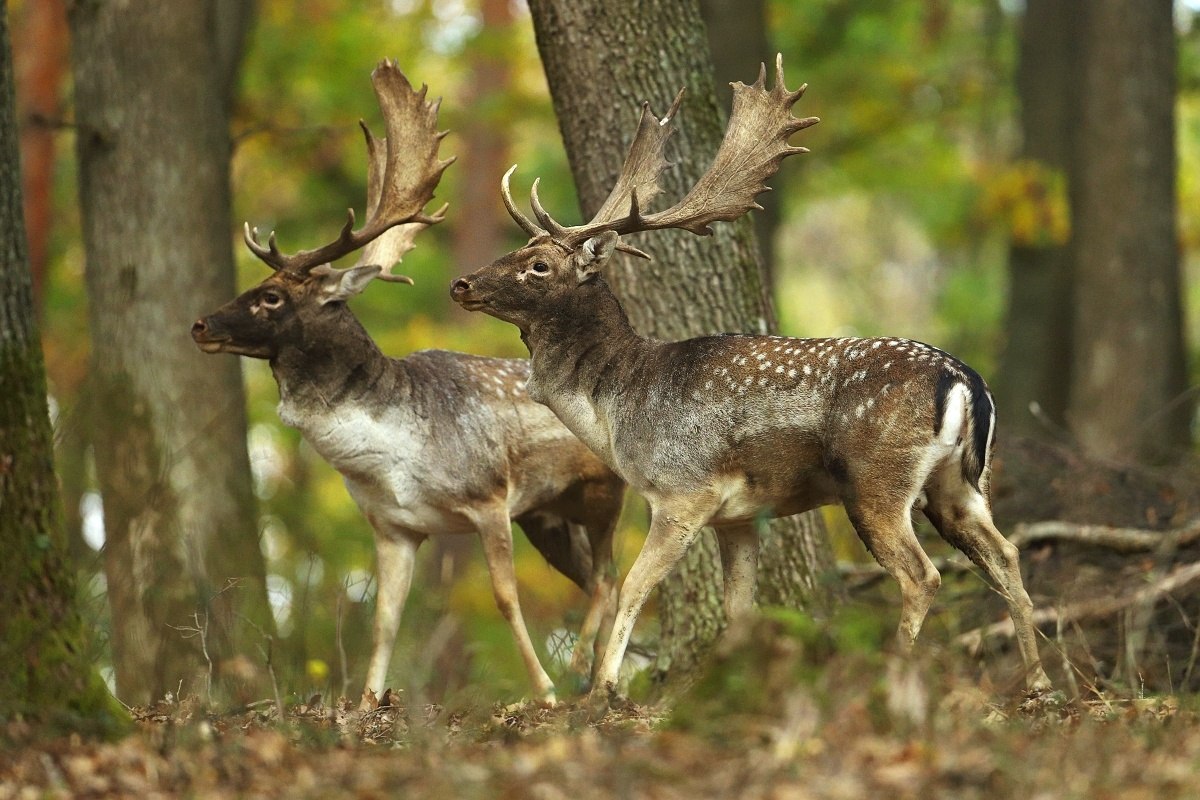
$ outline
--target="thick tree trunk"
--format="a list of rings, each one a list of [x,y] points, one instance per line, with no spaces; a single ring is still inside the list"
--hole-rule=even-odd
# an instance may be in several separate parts
[[[1084,447],[1099,456],[1126,461],[1165,461],[1187,452],[1191,404],[1183,397],[1186,387],[1175,191],[1175,36],[1172,0],[1093,0],[1083,18],[1080,36],[1083,56],[1082,110],[1077,151],[1080,165],[1074,219],[1076,256],[1075,275],[1074,365],[1072,371],[1069,423]]]
[[[112,699],[94,669],[82,621],[77,611],[74,572],[68,559],[55,476],[42,351],[37,329],[22,211],[13,71],[5,0],[0,0],[0,243],[0,387],[0,504],[0,618],[5,632],[0,637],[0,719],[9,720],[19,714],[30,720],[63,722],[78,730],[87,726],[109,727],[119,719]]]
[[[94,442],[105,511],[107,584],[114,623],[113,650],[119,696],[128,703],[145,703],[169,691],[204,691],[208,674],[216,676],[240,653],[242,665],[258,661],[256,626],[271,631],[246,448],[244,401],[238,363],[233,359],[213,359],[197,351],[187,335],[191,320],[235,295],[230,235],[228,96],[237,59],[223,12],[244,10],[245,4],[217,1],[176,4],[140,1],[74,3],[71,12],[80,188],[91,317]],[[202,628],[203,637],[179,628]]]
[[[666,195],[679,199],[709,165],[722,137],[722,115],[717,105],[705,32],[695,0],[530,0],[540,52],[585,218],[593,215],[615,181],[636,124],[640,103],[648,98],[657,112],[663,114],[680,87],[688,87],[670,157],[675,163],[662,178]],[[656,257],[652,263],[619,261],[605,273],[636,327],[642,334],[670,340],[720,331],[768,332],[775,328],[774,313],[757,255],[751,220],[743,219],[734,224],[716,224],[714,238],[702,238],[680,231],[661,231],[635,243]],[[659,667],[682,673],[693,667],[722,628],[721,574],[714,536],[706,531],[659,593],[661,629]],[[820,516],[811,514],[773,523],[763,537],[760,598],[820,610],[830,601],[831,555]]]
[[[1071,244],[1014,242],[1010,247],[1009,266],[1010,286],[1006,326],[1006,341],[996,381],[998,410],[1006,429],[1030,433],[1046,432],[1044,427],[1029,409],[1036,402],[1046,420],[1065,428],[1071,360]],[[1021,109],[1022,157],[1048,170],[1071,176],[1077,173],[1072,162],[1075,151],[1073,139],[1079,117],[1078,93],[1080,59],[1076,42],[1080,13],[1086,13],[1086,7],[1066,0],[1028,0],[1021,25],[1016,83]]]

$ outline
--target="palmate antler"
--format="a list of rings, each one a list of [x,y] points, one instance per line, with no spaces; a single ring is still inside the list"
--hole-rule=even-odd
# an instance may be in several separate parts
[[[384,267],[379,279],[411,283],[411,279],[389,272],[401,256],[413,247],[412,240],[419,231],[444,219],[445,206],[430,216],[421,212],[430,201],[443,172],[455,159],[439,160],[438,149],[445,132],[437,131],[437,114],[440,100],[426,102],[427,86],[415,91],[404,75],[392,61],[385,59],[372,73],[372,80],[387,130],[386,139],[376,138],[361,121],[368,149],[368,185],[367,220],[359,230],[354,230],[355,216],[353,209],[348,209],[347,220],[336,239],[320,247],[291,254],[280,253],[272,231],[265,247],[258,240],[257,230],[245,224],[244,237],[247,247],[257,256],[277,271],[285,271],[301,275],[361,248],[358,264],[377,264]]]
[[[623,234],[676,227],[700,235],[710,235],[712,222],[733,220],[760,206],[753,198],[769,188],[764,182],[777,172],[783,158],[809,150],[788,145],[791,134],[820,122],[816,117],[794,118],[790,109],[806,91],[806,83],[792,93],[785,88],[781,54],[776,58],[775,85],[769,92],[765,87],[766,68],[762,64],[757,81],[749,87],[741,82],[732,83],[733,104],[726,132],[712,165],[679,203],[658,213],[644,214],[642,208],[660,191],[656,179],[668,163],[662,158],[662,148],[671,132],[670,124],[682,97],[682,91],[669,112],[656,126],[648,105],[644,105],[639,130],[616,185],[593,220],[578,226],[563,226],[553,220],[540,204],[535,180],[531,194],[531,206],[541,226],[535,225],[515,208],[508,183],[515,166],[502,179],[502,196],[511,215],[530,236],[547,236],[570,250],[597,234],[608,230]],[[647,258],[643,253],[621,242],[617,248]]]

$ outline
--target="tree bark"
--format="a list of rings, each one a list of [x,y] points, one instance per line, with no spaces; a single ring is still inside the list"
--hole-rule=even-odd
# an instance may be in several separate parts
[[[32,721],[65,723],[74,729],[111,727],[122,718],[94,668],[83,623],[77,609],[74,573],[68,557],[55,476],[43,357],[38,335],[22,209],[12,54],[9,37],[7,2],[0,0],[0,240],[0,384],[0,504],[0,614],[5,632],[0,638],[0,719],[9,720],[18,714]]]
[[[1064,428],[1070,380],[1072,303],[1071,298],[1071,244],[1012,243],[1008,260],[1010,284],[1004,347],[997,376],[997,406],[1006,429],[1029,434],[1045,433],[1044,425],[1029,411],[1035,402],[1045,419]],[[1076,42],[1080,14],[1086,14],[1086,6],[1063,0],[1028,0],[1021,24],[1016,79],[1022,137],[1021,157],[1063,175],[1076,175],[1078,170],[1072,159],[1075,150],[1073,139],[1079,117],[1080,58]]]
[[[1086,449],[1099,456],[1126,461],[1165,461],[1180,457],[1188,449],[1191,402],[1187,402],[1175,183],[1175,36],[1172,0],[1094,0],[1081,20],[1083,79],[1080,89],[1082,110],[1077,151],[1080,165],[1074,221],[1076,251],[1074,349],[1069,420],[1072,430]]]
[[[640,103],[648,98],[657,112],[663,114],[681,86],[687,89],[670,158],[676,163],[662,177],[666,195],[679,199],[710,165],[724,128],[713,85],[713,69],[696,0],[530,0],[538,45],[584,216],[590,219],[613,185],[635,128]],[[756,248],[752,221],[743,218],[734,224],[716,224],[713,238],[702,238],[680,231],[662,231],[635,243],[656,257],[649,263],[619,260],[605,272],[636,328],[643,334],[669,340],[722,331],[770,332],[777,324]],[[723,626],[719,560],[714,536],[707,531],[659,591],[660,620],[659,671],[685,674],[696,665]],[[762,537],[760,598],[817,610],[832,601],[832,558],[820,516],[813,513],[772,523]]]
[[[216,1],[173,4],[138,0],[122,3],[89,1],[71,7],[78,155],[92,347],[91,415],[106,529],[105,569],[113,621],[113,655],[119,696],[128,703],[144,703],[176,690],[204,692],[208,678],[230,677],[234,667],[260,661],[254,646],[273,625],[267,600],[246,445],[245,403],[237,360],[215,359],[196,350],[187,333],[191,320],[236,294],[231,247],[228,106],[237,60],[224,13],[243,13],[245,4]],[[239,668],[253,693],[261,677]],[[180,628],[201,628],[203,636]]]

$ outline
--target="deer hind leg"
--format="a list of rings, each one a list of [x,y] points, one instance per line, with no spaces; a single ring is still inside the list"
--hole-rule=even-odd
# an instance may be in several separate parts
[[[640,611],[650,593],[670,572],[695,540],[714,508],[712,503],[704,502],[702,511],[690,497],[674,502],[651,502],[652,519],[646,540],[619,591],[618,606],[610,637],[593,686],[593,701],[606,697],[616,691],[621,664]]]
[[[903,649],[910,650],[918,637],[925,618],[940,586],[940,574],[920,545],[914,531],[909,511],[910,504],[889,499],[873,501],[863,499],[846,502],[846,507],[849,517],[859,536],[877,561],[899,584],[902,602],[901,617],[898,628],[898,640]]]
[[[715,529],[722,563],[725,611],[727,619],[731,621],[753,610],[758,564],[758,534],[753,523],[727,525]]]
[[[376,555],[378,588],[373,629],[373,647],[364,692],[364,704],[370,691],[378,698],[384,690],[389,666],[401,617],[410,591],[416,552],[424,537],[414,533],[394,531],[376,531]]]
[[[607,632],[611,630],[615,612],[616,590],[616,578],[613,560],[613,537],[616,521],[616,516],[606,523],[594,523],[587,526],[587,536],[591,546],[592,565],[590,598],[587,611],[572,655],[571,670],[580,676],[591,677],[601,660]]]
[[[1023,584],[1020,572],[1018,548],[1006,539],[994,525],[986,498],[983,493],[963,480],[957,463],[945,466],[933,476],[927,488],[928,504],[923,511],[943,538],[962,552],[986,573],[993,584],[1006,600],[1012,618],[1029,688],[1038,691],[1051,688],[1051,683],[1040,662],[1033,622],[1033,606]]]
[[[550,706],[556,702],[554,685],[538,659],[520,608],[513,558],[513,543],[509,518],[505,506],[500,505],[468,516],[473,516],[483,546],[496,602],[501,613],[508,622],[539,702]]]

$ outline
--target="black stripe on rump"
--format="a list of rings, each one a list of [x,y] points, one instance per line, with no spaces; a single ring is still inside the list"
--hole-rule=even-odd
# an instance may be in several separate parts
[[[961,375],[947,370],[940,372],[935,391],[935,410],[934,433],[935,437],[940,434],[949,394],[954,386],[965,381],[970,397],[970,415],[971,437],[964,451],[962,462],[963,479],[978,491],[980,479],[988,459],[991,419],[994,412],[994,404],[983,378],[971,368],[960,363]]]

